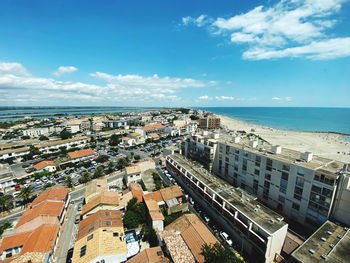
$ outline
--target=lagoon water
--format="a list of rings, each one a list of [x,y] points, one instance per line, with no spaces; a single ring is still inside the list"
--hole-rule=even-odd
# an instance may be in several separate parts
[[[224,115],[231,118],[259,125],[266,126],[278,129],[321,132],[334,132],[348,134],[350,135],[350,108],[322,108],[300,107],[202,107],[198,109],[210,111],[216,114]]]

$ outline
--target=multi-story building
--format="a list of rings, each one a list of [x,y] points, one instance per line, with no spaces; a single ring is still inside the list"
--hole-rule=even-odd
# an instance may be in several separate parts
[[[63,128],[62,127],[58,127],[51,126],[47,127],[31,128],[23,131],[23,135],[33,137],[38,137],[42,135],[48,135],[51,133],[57,132],[61,132]]]
[[[209,117],[207,118],[203,118],[199,119],[199,128],[206,129],[220,129],[220,118],[213,118]]]
[[[350,196],[349,171],[345,171],[343,163],[321,157],[315,156],[309,152],[302,153],[279,146],[273,146],[265,144],[259,145],[257,141],[249,141],[235,136],[234,138],[221,138],[217,147],[213,165],[213,172],[234,186],[242,188],[253,194],[269,206],[278,210],[285,215],[302,224],[307,224],[315,228],[319,226],[329,218],[332,218],[346,224],[350,224]]]
[[[260,203],[253,197],[245,192],[244,190],[235,188],[229,185],[223,180],[214,176],[197,164],[178,154],[166,156],[166,165],[168,170],[174,177],[177,181],[195,201],[199,203],[215,220],[233,239],[237,249],[247,255],[255,255],[248,259],[252,262],[271,262],[275,259],[276,254],[280,254],[284,240],[286,236],[288,225],[283,221],[283,217]]]
[[[205,168],[211,171],[217,144],[217,134],[213,134],[212,138],[200,135],[196,135],[189,137],[181,143],[181,151],[183,155],[202,164]]]
[[[158,123],[154,123],[156,124],[153,124],[139,128],[135,129],[135,132],[141,134],[142,136],[146,136],[150,134],[151,133],[162,133],[164,132],[166,127],[163,125]]]

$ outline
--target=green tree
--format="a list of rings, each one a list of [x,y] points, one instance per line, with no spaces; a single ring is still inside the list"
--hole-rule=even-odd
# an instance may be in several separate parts
[[[60,134],[61,139],[63,140],[67,139],[72,138],[72,134],[66,130],[65,129],[61,131]]]
[[[36,155],[40,155],[40,152],[38,148],[33,146],[32,144],[29,149],[30,153],[32,156]]]
[[[67,175],[64,181],[64,185],[69,188],[72,188],[73,186],[73,181],[72,177],[68,175],[68,177]]]
[[[1,226],[0,227],[0,236],[2,235],[5,230],[11,228],[13,226],[11,222],[7,221]]]
[[[53,186],[53,184],[49,182],[50,183],[45,184],[43,188],[45,190]]]
[[[30,186],[26,187],[24,187],[20,189],[20,193],[18,194],[18,198],[20,198],[25,206],[26,206],[30,199],[33,193],[33,188]]]
[[[47,136],[41,135],[39,138],[40,141],[49,140],[49,138]]]
[[[25,135],[21,137],[22,140],[26,140],[31,138],[30,137],[26,135]]]
[[[109,173],[110,172],[112,172],[115,166],[115,165],[111,160],[108,164]]]
[[[102,166],[98,166],[95,171],[94,174],[93,178],[97,178],[102,177],[105,173],[105,172]]]
[[[1,211],[5,211],[9,210],[10,204],[12,204],[13,200],[13,197],[10,195],[1,195],[0,198],[0,203]]]
[[[222,244],[218,243],[211,245],[204,244],[202,248],[201,254],[204,258],[204,262],[207,263],[219,262],[222,263],[236,263],[243,262],[238,258],[237,258],[233,251],[231,249],[226,243]]]
[[[114,134],[110,137],[109,141],[109,145],[112,146],[116,146],[120,143],[121,139],[122,136],[118,134]]]
[[[127,206],[127,210],[131,210],[133,206],[137,203],[137,199],[138,198],[134,197],[128,201]]]
[[[119,167],[120,166],[121,168],[125,168],[129,163],[129,162],[128,158],[121,157],[123,158],[118,159],[117,163]]]
[[[139,161],[141,157],[139,156],[141,155],[135,155],[134,157],[135,161]]]
[[[134,158],[135,153],[133,152],[129,153],[131,154],[131,160],[135,159]]]
[[[193,120],[198,120],[199,118],[199,116],[195,115],[190,115],[190,119]]]
[[[159,246],[158,245],[158,238],[156,232],[151,228],[145,224],[142,228],[140,234],[142,236],[142,240],[144,241],[148,241],[151,247]]]
[[[131,229],[137,228],[139,225],[139,219],[138,215],[134,212],[130,210],[127,210],[124,215],[123,218],[123,223],[126,228]]]
[[[79,180],[80,182],[85,184],[85,183],[89,182],[92,178],[90,173],[88,172],[84,172]]]

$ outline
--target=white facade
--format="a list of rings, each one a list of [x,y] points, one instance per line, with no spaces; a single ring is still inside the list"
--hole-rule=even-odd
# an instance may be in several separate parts
[[[75,133],[80,132],[80,124],[69,124],[66,126],[66,130],[69,132],[74,134]]]
[[[48,136],[47,135],[51,134],[50,133],[58,132],[62,131],[62,127],[42,127],[40,128],[33,128],[25,130],[23,130],[23,135],[33,137],[38,137],[42,135]]]

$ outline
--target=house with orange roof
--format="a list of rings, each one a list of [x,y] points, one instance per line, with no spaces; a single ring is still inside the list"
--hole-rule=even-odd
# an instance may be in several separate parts
[[[59,235],[59,226],[55,225],[42,225],[32,231],[31,231],[6,237],[3,238],[0,249],[0,259],[4,262],[45,262],[43,261],[34,261],[35,258],[37,258],[38,254],[45,254],[47,262],[51,262],[51,258],[55,251]],[[26,258],[27,260],[31,259],[31,261],[20,261]]]
[[[153,158],[147,158],[149,159],[142,160],[133,164],[133,166],[137,166],[139,167],[141,172],[145,172],[147,170],[151,169],[155,169],[155,162]]]
[[[56,171],[56,167],[54,162],[49,160],[45,160],[40,162],[35,165],[34,164],[34,169],[35,168],[37,172],[41,172],[45,171],[54,172]]]
[[[160,212],[160,208],[158,205],[157,201],[156,201],[152,199],[147,199],[149,200],[144,200],[145,205],[148,213],[148,223],[154,230],[159,231],[163,231],[164,229],[164,217],[161,211]]]
[[[121,141],[121,145],[126,146],[124,147],[129,147],[135,145],[136,143],[136,142],[135,138],[129,137],[122,137]]]
[[[150,134],[153,133],[157,133],[164,132],[165,130],[165,126],[161,124],[157,123],[153,123],[155,124],[150,124],[150,125],[135,129],[135,132],[140,134],[145,137]]]
[[[85,200],[85,203],[88,203],[90,200],[104,192],[108,191],[107,180],[108,179],[94,179],[87,184],[84,196]]]
[[[34,199],[32,203],[29,205],[32,207],[34,207],[39,204],[46,201],[60,202],[64,202],[65,204],[65,209],[68,205],[70,200],[69,191],[69,189],[65,187],[54,187],[47,190]]]
[[[60,226],[63,222],[66,211],[65,206],[65,202],[61,201],[43,201],[37,205],[28,207],[26,211],[25,211],[16,225],[14,231],[16,233],[21,233],[29,231],[32,231],[37,228],[44,224]]]
[[[153,140],[159,140],[160,136],[156,133],[150,133],[146,136],[149,138]]]
[[[145,141],[145,137],[142,135],[138,133],[134,132],[132,133],[131,133],[127,136],[134,139],[135,139],[135,143],[138,144],[144,143]]]
[[[204,263],[204,258],[201,254],[201,249],[204,244],[212,245],[219,242],[216,238],[195,214],[184,214],[166,227],[164,231],[160,232],[160,236],[161,240],[165,243],[167,249],[174,263],[191,262],[195,262]],[[188,259],[184,259],[180,254],[187,255]],[[178,246],[182,251],[178,248],[177,250]],[[176,235],[176,238],[173,236]],[[187,253],[190,251],[190,254]]]
[[[107,192],[103,192],[92,199],[87,203],[83,205],[81,213],[82,217],[85,218],[95,213],[100,210],[111,209],[115,209],[119,207],[119,197],[117,192],[111,192],[105,191]]]
[[[160,246],[156,246],[158,247],[147,248],[142,251],[138,254],[127,261],[127,263],[170,263],[171,261],[164,255]]]
[[[69,159],[73,162],[78,162],[83,160],[92,159],[96,157],[96,153],[91,149],[84,149],[82,150],[75,151],[73,152],[69,152],[68,155]]]
[[[137,200],[137,202],[142,202],[143,198],[143,191],[140,185],[141,184],[135,183],[130,183],[129,186],[131,192],[134,198],[135,196]]]

